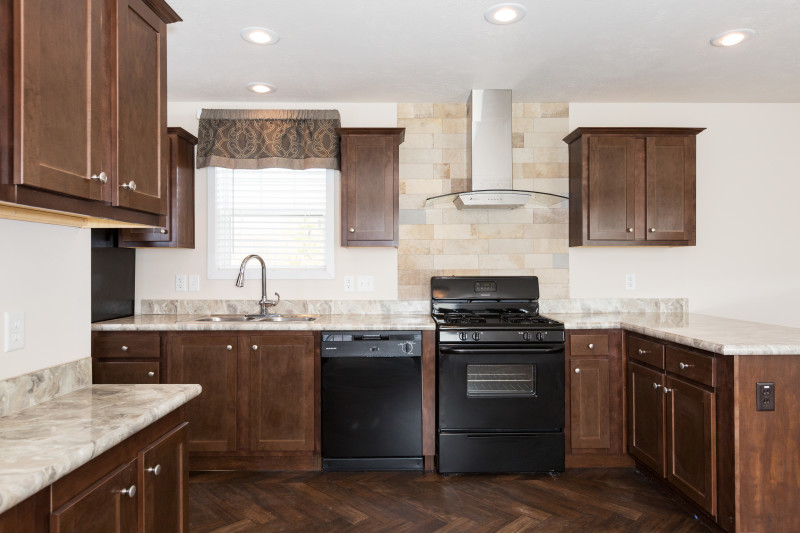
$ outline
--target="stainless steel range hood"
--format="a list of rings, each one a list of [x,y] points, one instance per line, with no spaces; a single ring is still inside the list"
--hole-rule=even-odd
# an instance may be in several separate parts
[[[512,189],[512,122],[511,90],[493,89],[473,89],[467,101],[467,170],[469,191],[455,192],[426,199],[425,207],[439,206],[451,202],[459,209],[512,209],[529,204],[549,206],[567,199],[567,197],[548,193]]]

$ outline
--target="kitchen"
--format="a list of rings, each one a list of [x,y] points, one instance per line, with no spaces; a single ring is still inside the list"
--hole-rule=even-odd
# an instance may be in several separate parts
[[[471,214],[475,221],[444,221],[445,210],[422,211],[422,199],[445,191],[441,144],[452,139],[441,129],[447,120],[459,120],[470,88],[479,84],[469,78],[451,86],[449,94],[434,98],[408,90],[391,97],[365,92],[371,80],[352,81],[353,98],[296,97],[282,81],[275,96],[249,97],[243,90],[187,96],[168,94],[167,123],[197,133],[197,111],[203,107],[339,109],[343,127],[405,127],[409,139],[400,145],[400,181],[406,186],[400,198],[400,248],[335,248],[336,279],[315,281],[270,280],[270,289],[288,300],[328,300],[355,303],[372,300],[426,302],[429,298],[430,271],[449,275],[465,256],[480,257],[476,266],[488,274],[502,274],[495,265],[517,264],[515,269],[541,276],[541,303],[554,299],[688,298],[690,312],[800,328],[793,302],[800,296],[796,267],[799,255],[791,239],[800,223],[793,201],[800,189],[788,157],[797,141],[792,119],[800,118],[800,105],[785,92],[796,83],[764,74],[735,77],[741,92],[718,82],[724,75],[691,80],[707,92],[691,95],[681,84],[670,92],[648,84],[635,91],[631,78],[659,74],[647,63],[632,74],[617,73],[616,79],[626,87],[615,94],[533,99],[513,85],[517,113],[535,128],[537,118],[548,131],[562,138],[577,127],[602,126],[705,127],[697,139],[697,246],[666,248],[570,248],[567,244],[566,208],[555,209],[542,225],[515,220],[515,212]],[[6,251],[0,261],[3,312],[25,311],[25,348],[4,354],[0,378],[6,379],[84,359],[91,353],[89,230],[0,219]],[[233,280],[206,280],[205,169],[196,170],[196,248],[192,250],[137,250],[136,305],[145,300],[259,300],[260,288],[254,279],[238,290]],[[567,147],[559,141],[548,154],[552,159],[522,178],[561,194],[567,194]],[[184,21],[169,26],[169,81],[177,79],[172,66],[190,61],[192,41],[181,47],[180,37],[192,23],[193,5],[171,2]],[[729,13],[702,32],[702,55],[725,54],[725,66],[738,72],[729,50],[707,46],[712,33],[743,24],[735,15],[747,16],[743,5],[740,13]],[[797,72],[793,62],[782,62],[778,48],[797,49],[783,43],[762,51],[762,60],[787,76]],[[509,253],[504,247],[516,245],[491,236],[511,232],[532,241],[534,254]],[[374,292],[344,292],[344,276],[373,276]],[[178,293],[174,291],[175,275],[200,275],[200,292]],[[474,5],[481,31],[500,41],[504,27],[487,26],[481,16],[487,5]],[[455,251],[465,239],[464,226],[483,232],[466,252]],[[266,22],[241,19],[231,31],[236,40],[241,26],[271,23],[269,13],[261,13]],[[554,78],[566,56],[559,56],[539,77]],[[437,240],[448,241],[453,250],[419,253]],[[14,411],[21,397],[3,393],[2,405]],[[775,28],[789,28],[795,14],[787,11]],[[287,36],[265,53],[275,54],[291,42]],[[589,35],[588,22],[580,19],[573,30]],[[533,24],[538,16],[532,6],[522,24]],[[635,289],[625,289],[625,275],[635,274]],[[447,180],[458,179],[458,165],[450,164]],[[760,43],[762,32],[742,47]],[[525,64],[525,54],[515,55],[516,64]],[[793,32],[785,30],[781,37],[794,40]],[[252,81],[243,73],[239,86]],[[597,81],[610,73],[594,72]],[[522,158],[531,155],[523,149],[516,154]]]

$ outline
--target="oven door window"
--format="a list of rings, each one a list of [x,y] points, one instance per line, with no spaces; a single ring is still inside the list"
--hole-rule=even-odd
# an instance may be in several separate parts
[[[467,364],[467,397],[536,397],[536,364],[524,364]]]

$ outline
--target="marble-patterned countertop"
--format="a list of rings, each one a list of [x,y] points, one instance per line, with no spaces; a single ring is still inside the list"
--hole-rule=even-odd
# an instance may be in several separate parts
[[[5,511],[189,401],[201,392],[200,385],[94,385],[83,388],[0,418],[0,514]]]
[[[564,314],[550,313],[546,316],[564,323],[566,329],[610,329],[619,328],[723,355],[739,355],[800,354],[800,328],[796,328],[717,317],[693,313],[602,313]]]
[[[800,354],[800,329],[683,312],[652,312],[632,313],[617,312],[613,313],[542,313],[551,318],[564,322],[566,329],[622,329],[643,334],[720,354],[731,355]],[[404,329],[432,330],[436,327],[428,314],[324,314],[312,322],[286,322],[270,323],[248,322],[221,323],[195,322],[201,315],[172,315],[140,315],[92,324],[92,331],[235,331],[258,330],[398,330]]]
[[[320,314],[315,321],[283,322],[197,322],[196,319],[208,315],[155,314],[151,315],[136,315],[92,324],[92,331],[224,331],[297,330],[428,330],[435,330],[435,325],[429,314]]]

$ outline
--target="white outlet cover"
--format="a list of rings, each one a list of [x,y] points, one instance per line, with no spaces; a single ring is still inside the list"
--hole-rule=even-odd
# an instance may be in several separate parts
[[[343,287],[344,292],[354,292],[355,288],[355,277],[353,276],[344,276],[343,280],[344,284]]]
[[[636,275],[634,274],[626,274],[625,277],[625,286],[626,290],[635,290],[636,288]]]
[[[175,275],[175,292],[185,292],[187,289],[187,275]]]
[[[357,276],[357,290],[360,292],[374,292],[374,276]]]
[[[21,311],[17,312],[4,312],[4,322],[5,326],[4,331],[4,351],[7,352],[15,350],[23,349],[25,345],[25,323],[24,312]]]

